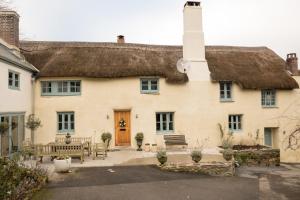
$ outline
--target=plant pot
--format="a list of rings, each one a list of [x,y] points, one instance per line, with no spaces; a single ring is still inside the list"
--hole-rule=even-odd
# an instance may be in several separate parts
[[[227,161],[228,161],[232,160],[234,152],[233,154],[233,150],[229,149],[225,149],[223,152],[223,158]]]
[[[144,151],[146,152],[150,152],[150,144],[145,144]]]
[[[55,159],[54,158],[54,163],[55,171],[57,172],[64,173],[69,172],[71,165],[71,157],[69,158],[61,160]]]
[[[157,145],[156,144],[152,144],[151,151],[151,152],[156,153],[157,151]]]
[[[138,148],[137,151],[142,151],[142,148],[141,148],[143,140],[138,140],[136,141],[137,143]]]
[[[200,156],[192,156],[192,160],[196,163],[199,163],[201,161],[202,157],[202,155]]]
[[[163,165],[167,162],[167,157],[159,157],[161,158],[157,158],[160,164]]]

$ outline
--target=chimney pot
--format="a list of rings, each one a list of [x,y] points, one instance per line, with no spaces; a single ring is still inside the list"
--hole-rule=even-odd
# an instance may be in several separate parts
[[[118,37],[117,35],[117,43],[120,44],[124,44],[125,42],[125,37],[123,35],[119,35]]]
[[[295,53],[289,53],[291,54],[287,54],[286,65],[286,69],[292,73],[292,75],[297,76],[299,75],[298,65],[298,61],[297,54]]]
[[[13,45],[17,47],[19,47],[19,16],[15,11],[9,10],[0,10],[0,38],[1,38],[6,42],[11,45]]]

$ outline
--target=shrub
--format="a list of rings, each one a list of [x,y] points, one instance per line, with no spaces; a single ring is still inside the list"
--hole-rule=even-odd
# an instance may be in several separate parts
[[[30,199],[34,192],[35,192],[41,188],[47,180],[46,171],[40,168],[27,168],[16,159],[9,160],[9,159],[0,158],[0,199],[6,200],[11,199]]]
[[[161,150],[157,152],[157,158],[161,165],[164,165],[167,161],[167,156],[166,151],[163,151]]]
[[[144,139],[144,134],[141,132],[140,132],[136,134],[135,139],[138,141],[140,141]]]
[[[191,155],[192,159],[195,163],[198,163],[202,158],[202,151],[198,150],[193,150],[195,151],[192,151]]]
[[[0,122],[0,134],[6,132],[9,128],[9,124],[6,122]]]
[[[106,140],[108,140],[108,144],[110,142],[112,138],[112,134],[108,132],[104,132],[103,134],[102,132],[101,138],[104,143]]]

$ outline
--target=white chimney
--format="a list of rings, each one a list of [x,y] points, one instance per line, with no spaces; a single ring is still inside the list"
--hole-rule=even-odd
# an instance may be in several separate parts
[[[188,73],[189,81],[206,81],[210,80],[210,74],[207,63],[205,57],[205,52],[204,35],[202,21],[202,8],[200,2],[191,1],[187,1],[184,7],[184,25],[183,48],[183,58],[191,63],[191,68]]]

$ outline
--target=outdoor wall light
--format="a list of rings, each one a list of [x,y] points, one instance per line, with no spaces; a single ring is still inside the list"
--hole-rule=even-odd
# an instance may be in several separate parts
[[[110,118],[108,114],[107,113],[106,119],[107,117],[107,120]]]
[[[140,118],[139,117],[138,113],[137,115],[136,113],[136,119]]]

